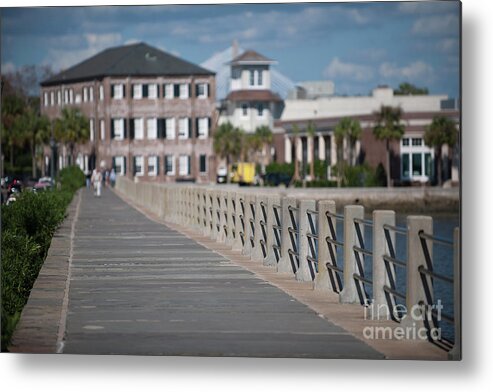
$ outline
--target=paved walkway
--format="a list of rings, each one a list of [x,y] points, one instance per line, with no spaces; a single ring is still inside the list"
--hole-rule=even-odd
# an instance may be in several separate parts
[[[127,204],[112,192],[106,191],[99,200],[87,191],[83,191],[79,217],[76,223],[65,337],[63,353],[229,356],[350,358],[382,358],[382,355],[341,328],[320,317],[312,310],[280,290],[214,252],[164,225],[154,222]]]

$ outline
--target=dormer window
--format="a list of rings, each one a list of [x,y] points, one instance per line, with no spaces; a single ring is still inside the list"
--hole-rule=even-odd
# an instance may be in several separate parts
[[[251,87],[258,87],[263,85],[263,79],[262,70],[260,70],[254,69],[256,70],[250,70],[250,79],[249,77]]]

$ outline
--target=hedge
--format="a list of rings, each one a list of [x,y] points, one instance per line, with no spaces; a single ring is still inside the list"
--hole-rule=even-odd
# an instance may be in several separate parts
[[[17,201],[9,205],[2,205],[1,210],[2,217],[1,260],[1,296],[2,300],[1,317],[2,330],[1,335],[1,350],[6,351],[12,335],[23,308],[29,297],[30,292],[42,266],[49,248],[53,234],[64,218],[66,209],[76,190],[84,185],[84,175],[78,167],[69,167],[60,171],[57,189],[36,193],[25,191],[21,194]]]

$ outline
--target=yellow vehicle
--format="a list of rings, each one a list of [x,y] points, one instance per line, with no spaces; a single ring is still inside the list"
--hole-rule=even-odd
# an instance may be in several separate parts
[[[256,179],[255,172],[255,164],[246,162],[237,162],[237,163],[230,165],[231,182],[240,184],[245,185],[253,185]]]

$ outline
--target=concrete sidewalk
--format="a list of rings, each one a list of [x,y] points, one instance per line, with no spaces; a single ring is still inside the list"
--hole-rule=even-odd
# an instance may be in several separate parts
[[[65,336],[62,349],[64,353],[222,356],[350,358],[383,358],[383,355],[341,328],[322,318],[307,306],[295,300],[283,291],[182,234],[151,220],[127,204],[110,191],[104,191],[101,199],[94,198],[90,192],[83,190],[79,218],[76,222]]]

